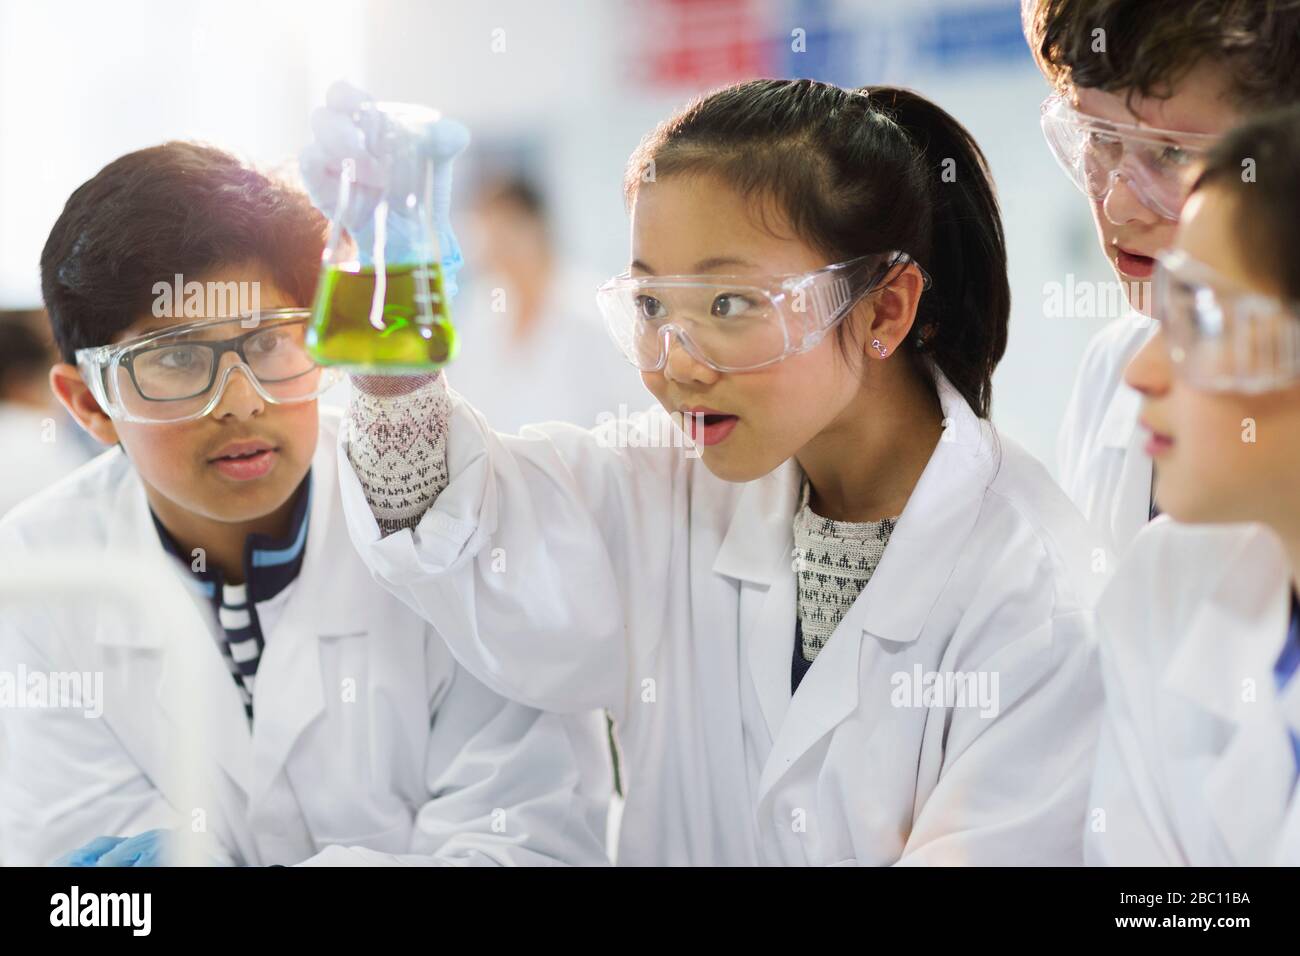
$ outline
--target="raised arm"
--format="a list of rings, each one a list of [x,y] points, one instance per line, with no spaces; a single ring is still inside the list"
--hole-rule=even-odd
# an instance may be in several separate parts
[[[657,447],[654,435],[672,427],[660,410],[589,430],[556,422],[526,428],[517,436],[497,434],[440,375],[413,389],[381,397],[359,388],[340,436],[340,478],[345,512],[353,542],[378,582],[434,625],[460,662],[494,691],[537,708],[567,712],[607,707],[619,714],[625,703],[630,663],[654,650],[633,645],[637,635],[659,635],[653,624],[664,616],[669,574],[687,561],[689,495],[695,482],[686,479],[691,460],[683,448]],[[647,626],[628,628],[629,619]]]

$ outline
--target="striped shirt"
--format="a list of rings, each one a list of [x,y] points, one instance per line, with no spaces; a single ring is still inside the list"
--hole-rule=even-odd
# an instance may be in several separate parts
[[[209,568],[196,558],[183,555],[175,541],[151,510],[151,515],[164,548],[187,567],[196,590],[211,603],[223,636],[219,647],[241,695],[248,718],[251,724],[257,671],[265,643],[258,607],[282,593],[299,575],[304,555],[311,501],[311,477],[309,472],[296,492],[289,531],[284,539],[275,539],[268,535],[252,534],[246,538],[243,555],[244,585],[227,584],[217,568]]]

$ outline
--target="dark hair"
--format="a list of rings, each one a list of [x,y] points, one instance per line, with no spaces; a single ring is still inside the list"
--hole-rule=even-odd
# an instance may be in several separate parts
[[[942,109],[912,91],[887,87],[847,90],[825,83],[803,79],[746,81],[695,100],[648,135],[630,158],[624,182],[625,199],[630,204],[651,162],[656,178],[678,172],[716,172],[748,198],[773,197],[798,235],[833,261],[896,250],[908,253],[932,277],[933,285],[922,297],[906,346],[926,351],[979,416],[989,415],[992,373],[1005,351],[1010,305],[1005,243],[996,197],[984,156],[967,130]]]
[[[305,307],[311,301],[325,239],[326,221],[303,193],[260,172],[230,154],[209,146],[186,142],[172,142],[122,155],[73,192],[49,235],[41,256],[42,293],[62,360],[71,362],[77,349],[107,343],[151,309],[154,283],[172,280],[175,273],[195,278],[222,266],[254,261],[266,267],[282,290]]]
[[[1193,187],[1193,191],[1209,186],[1226,189],[1236,198],[1236,237],[1249,248],[1251,261],[1262,265],[1262,273],[1275,279],[1286,297],[1300,302],[1300,182],[1296,181],[1300,166],[1300,106],[1266,112],[1233,129],[1212,148]]]
[[[1023,0],[1022,15],[1026,37],[1040,67],[1058,88],[1072,86],[1167,99],[1178,81],[1204,59],[1222,65],[1238,105],[1251,109],[1300,101],[1300,0],[1041,0]],[[1104,38],[1104,46],[1098,50],[1098,38]]]
[[[46,333],[44,313],[38,310],[0,310],[0,399],[7,395],[13,384],[48,372],[53,356],[53,346]]]

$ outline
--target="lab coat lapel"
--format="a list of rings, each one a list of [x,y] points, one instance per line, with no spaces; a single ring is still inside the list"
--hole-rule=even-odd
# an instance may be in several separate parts
[[[1268,862],[1283,828],[1294,776],[1294,759],[1285,726],[1268,713],[1267,705],[1261,700],[1254,710],[1244,714],[1225,750],[1211,768],[1205,780],[1205,796],[1210,813],[1231,857],[1231,863],[1238,865],[1262,865]]]
[[[1000,454],[996,435],[990,423],[976,416],[957,390],[937,370],[933,370],[944,418],[944,431],[889,540],[881,562],[864,591],[865,602],[862,629],[869,636],[895,644],[915,642],[944,588],[977,520],[985,493],[996,475]]]
[[[1257,865],[1267,861],[1283,828],[1296,768],[1286,726],[1274,689],[1273,666],[1285,639],[1290,592],[1284,573],[1261,573],[1262,567],[1287,567],[1280,552],[1275,561],[1241,560],[1241,554],[1222,555],[1225,572],[1191,620],[1186,634],[1162,677],[1167,688],[1231,727],[1229,741],[1205,775],[1204,795],[1211,816],[1234,863]],[[1247,547],[1270,546],[1255,536]]]
[[[339,500],[333,443],[322,439],[313,460],[313,488],[304,561],[272,633],[268,635],[258,670],[254,750],[255,786],[251,798],[259,800],[275,782],[304,731],[323,713],[325,705],[319,640],[328,634],[342,634],[364,629],[364,617],[374,615],[374,608],[356,600],[355,588],[371,579],[345,536],[332,542],[330,537],[346,530],[341,518],[332,521]]]
[[[892,533],[877,570],[823,647],[793,698],[762,775],[757,799],[762,800],[801,756],[859,707],[862,677],[860,656],[864,639],[896,646],[917,640],[978,518],[979,506],[996,462],[990,426],[979,419],[943,376],[934,371],[946,428]],[[791,645],[784,644],[788,687]]]
[[[324,622],[306,607],[314,598],[306,593],[305,581],[299,581],[283,612],[283,620],[277,625],[273,641],[268,641],[258,669],[258,694],[254,702],[257,712],[254,747],[254,786],[251,797],[254,802],[260,800],[275,782],[303,732],[324,711],[318,627]]]
[[[210,610],[199,597],[194,597],[194,612],[186,621],[168,622],[167,628],[134,628],[118,614],[106,613],[98,615],[95,644],[124,650],[124,655],[106,654],[102,657],[117,689],[104,695],[127,702],[125,707],[115,708],[114,721],[131,729],[123,741],[165,794],[171,789],[177,758],[166,743],[187,747],[204,738],[211,755],[241,790],[248,792],[251,766],[251,741],[241,699],[217,645]],[[152,520],[144,490],[134,469],[130,469],[117,491],[107,527],[107,544],[110,554],[146,553],[166,557]],[[141,695],[139,677],[145,665],[142,654],[158,655],[157,680],[151,697]],[[186,672],[176,654],[192,654],[194,686],[179,686]],[[194,594],[182,568],[176,568],[174,585]],[[165,737],[157,733],[157,720],[165,720],[174,733]],[[202,728],[192,726],[191,716],[204,722]]]
[[[1153,470],[1152,462],[1145,452],[1142,431],[1138,425],[1141,398],[1138,392],[1121,381],[1111,399],[1099,429],[1098,439],[1102,447],[1122,452],[1122,460],[1116,493],[1112,500],[1112,513],[1105,517],[1114,547],[1118,551],[1124,550],[1149,521]]]
[[[740,581],[739,609],[741,654],[760,703],[771,739],[776,737],[790,700],[791,660],[795,631],[796,585],[793,567],[793,518],[803,475],[796,461],[790,460],[768,475],[745,485],[713,566],[714,572]]]
[[[784,675],[788,707],[761,775],[757,797],[762,802],[773,786],[817,741],[855,711],[858,705],[860,684],[859,659],[862,643],[861,617],[865,606],[861,594],[833,632],[792,698],[789,692],[792,648],[792,641],[786,645]]]

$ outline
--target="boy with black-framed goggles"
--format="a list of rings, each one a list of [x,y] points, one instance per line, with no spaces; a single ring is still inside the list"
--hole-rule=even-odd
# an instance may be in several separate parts
[[[1172,131],[1105,120],[1076,111],[1064,94],[1053,94],[1041,105],[1041,125],[1048,144],[1058,163],[1083,194],[1093,201],[1104,200],[1119,181],[1124,181],[1142,204],[1169,221],[1177,220],[1206,151],[1218,138],[1209,134]]]
[[[1300,304],[1238,288],[1207,265],[1178,250],[1160,254],[1157,258],[1154,313],[1166,335],[1170,358],[1188,384],[1200,390],[1257,393],[1285,388],[1300,380]]]
[[[118,344],[79,349],[75,354],[79,371],[102,409],[115,421],[166,424],[196,420],[209,414],[219,403],[236,370],[242,373],[261,398],[270,404],[292,404],[314,400],[340,380],[340,373],[317,365],[308,352],[305,343],[311,312],[303,309],[286,308],[261,311],[256,315],[204,319],[163,329]]]
[[[693,358],[722,373],[758,370],[814,347],[849,314],[862,297],[888,285],[913,260],[905,253],[893,251],[863,256],[803,274],[770,276],[684,275],[635,276],[625,273],[609,280],[597,290],[596,299],[609,334],[625,357],[642,372],[661,370],[667,360],[669,340],[675,338]],[[926,288],[930,278],[921,270]]]

